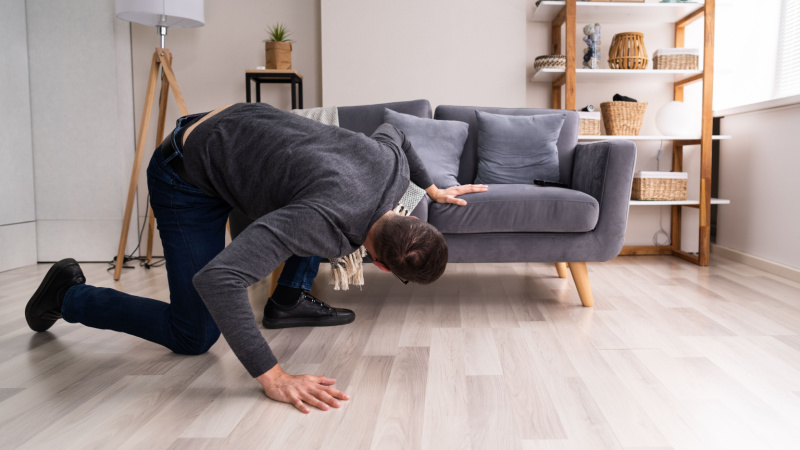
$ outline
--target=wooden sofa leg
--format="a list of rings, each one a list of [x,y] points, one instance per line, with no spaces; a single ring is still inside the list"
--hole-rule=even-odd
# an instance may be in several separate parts
[[[586,266],[586,263],[582,262],[578,263],[573,262],[568,265],[571,272],[581,301],[584,307],[589,307],[593,306],[593,296]]]
[[[567,278],[568,274],[568,264],[566,263],[555,263],[555,267],[559,278]]]

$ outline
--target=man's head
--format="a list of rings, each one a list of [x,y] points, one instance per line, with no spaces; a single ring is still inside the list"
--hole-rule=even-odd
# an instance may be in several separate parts
[[[438,279],[444,271],[448,260],[448,249],[443,235],[433,226],[414,217],[407,217],[394,214],[390,214],[381,219],[379,225],[375,230],[374,243],[375,255],[389,270],[402,279],[423,284],[429,284]]]

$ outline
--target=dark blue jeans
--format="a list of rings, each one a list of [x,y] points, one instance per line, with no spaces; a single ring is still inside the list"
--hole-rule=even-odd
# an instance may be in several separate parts
[[[108,288],[100,288],[87,285],[76,285],[68,290],[63,301],[62,316],[66,321],[101,329],[109,329],[133,335],[162,345],[177,353],[186,354],[200,354],[206,352],[218,339],[220,332],[192,283],[193,276],[224,249],[226,224],[231,207],[223,201],[207,195],[181,178],[162,156],[160,149],[156,149],[147,170],[148,185],[151,201],[163,247],[170,294],[170,303],[131,295]],[[280,284],[309,290],[319,267],[320,258],[292,256],[286,263],[279,280]]]

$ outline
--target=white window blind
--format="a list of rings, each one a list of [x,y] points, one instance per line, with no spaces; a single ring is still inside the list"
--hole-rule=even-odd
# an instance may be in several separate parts
[[[800,94],[800,0],[782,0],[776,73],[773,98],[778,98]]]

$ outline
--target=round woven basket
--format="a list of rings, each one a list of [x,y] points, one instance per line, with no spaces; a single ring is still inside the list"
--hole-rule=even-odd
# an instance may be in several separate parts
[[[610,68],[615,69],[646,69],[648,62],[647,53],[645,47],[642,33],[634,32],[627,32],[617,34],[613,37],[608,57],[608,63]]]
[[[566,67],[566,56],[558,54],[552,54],[535,57],[534,68],[536,70],[548,68],[555,68],[560,69]]]
[[[647,102],[635,102],[614,101],[601,103],[601,109],[603,122],[607,135],[619,135],[634,136],[638,135],[641,127],[643,117],[647,106]]]

